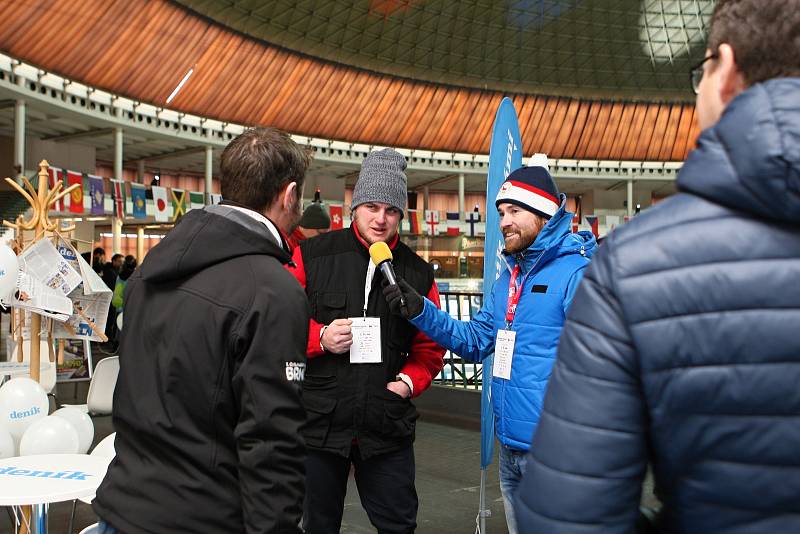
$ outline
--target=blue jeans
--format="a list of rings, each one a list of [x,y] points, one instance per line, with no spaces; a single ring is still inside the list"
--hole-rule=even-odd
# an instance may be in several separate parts
[[[514,516],[514,502],[517,490],[526,468],[528,452],[510,448],[502,444],[499,456],[499,475],[501,491],[503,499],[507,526],[509,534],[517,534],[515,514]]]
[[[116,529],[101,519],[100,518],[98,525],[97,534],[121,534],[119,530]]]

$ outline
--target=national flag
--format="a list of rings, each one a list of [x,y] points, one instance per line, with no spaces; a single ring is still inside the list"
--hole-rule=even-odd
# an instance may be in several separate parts
[[[57,183],[61,182],[62,186],[61,192],[65,188],[64,177],[64,171],[57,167],[50,166],[48,169],[48,185],[50,190],[54,189]],[[65,207],[64,202],[64,197],[63,197],[55,203],[51,208],[57,211],[64,211]]]
[[[425,222],[429,229],[429,232],[431,236],[437,235],[438,231],[437,227],[439,223],[439,212],[436,210],[425,210]]]
[[[140,184],[131,183],[131,191],[133,214],[134,218],[138,219],[142,219],[146,218],[146,189],[144,185]]]
[[[591,230],[596,239],[599,237],[598,221],[598,217],[593,215],[586,215],[585,218],[586,222],[591,228]]]
[[[459,216],[459,212],[446,212],[447,224],[447,235],[452,236],[456,236],[460,235]]]
[[[113,190],[112,195],[114,203],[114,216],[123,220],[125,216],[125,205],[126,199],[125,182],[122,180],[115,180],[111,180]]]
[[[574,215],[572,219],[572,232],[576,234],[579,230],[579,219],[577,215]]]
[[[169,222],[167,191],[165,187],[159,186],[151,186],[154,205],[154,210],[155,220],[158,222]]]
[[[173,212],[173,216],[172,220],[175,222],[186,213],[187,203],[186,193],[183,189],[172,188],[171,191],[172,202]]]
[[[477,235],[476,228],[476,223],[481,222],[481,215],[477,210],[472,212],[468,213],[467,220],[470,226],[470,237],[474,237]]]
[[[343,227],[343,205],[337,204],[332,204],[328,207],[330,208],[331,230],[342,229]]]
[[[201,209],[205,206],[205,202],[204,193],[200,192],[189,192],[189,210],[194,209]]]
[[[69,211],[73,213],[84,213],[83,196],[83,178],[82,174],[71,171],[66,171],[68,187],[74,185],[78,185],[78,187],[70,193]]]
[[[409,209],[408,212],[408,217],[410,229],[409,228],[410,233],[418,235],[422,233],[424,228],[423,224],[422,211]]]
[[[222,195],[218,193],[211,193],[210,195],[211,205],[218,205],[222,200]]]
[[[104,183],[102,177],[93,175],[87,175],[89,183],[89,193],[91,201],[91,213],[94,215],[105,215],[104,200],[105,196],[104,191]]]

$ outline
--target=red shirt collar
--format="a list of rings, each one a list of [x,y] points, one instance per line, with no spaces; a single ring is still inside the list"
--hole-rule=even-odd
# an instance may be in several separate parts
[[[368,249],[370,245],[363,239],[359,232],[355,223],[352,223],[351,226],[358,240],[362,245]],[[397,244],[399,240],[399,232],[395,234],[395,235],[391,241],[387,243],[390,249],[394,249]]]

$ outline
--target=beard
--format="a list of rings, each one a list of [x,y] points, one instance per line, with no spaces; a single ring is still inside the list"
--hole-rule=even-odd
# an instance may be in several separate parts
[[[509,254],[514,254],[522,252],[531,246],[535,241],[544,226],[548,221],[542,217],[537,217],[535,223],[526,227],[514,226],[503,232],[505,247],[505,252]]]

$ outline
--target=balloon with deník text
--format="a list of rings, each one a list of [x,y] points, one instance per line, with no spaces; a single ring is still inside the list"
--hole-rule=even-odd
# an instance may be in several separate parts
[[[10,380],[0,388],[0,426],[5,427],[14,438],[19,440],[25,432],[34,422],[47,416],[49,409],[49,403],[46,392],[38,382],[26,377],[18,377]]]

